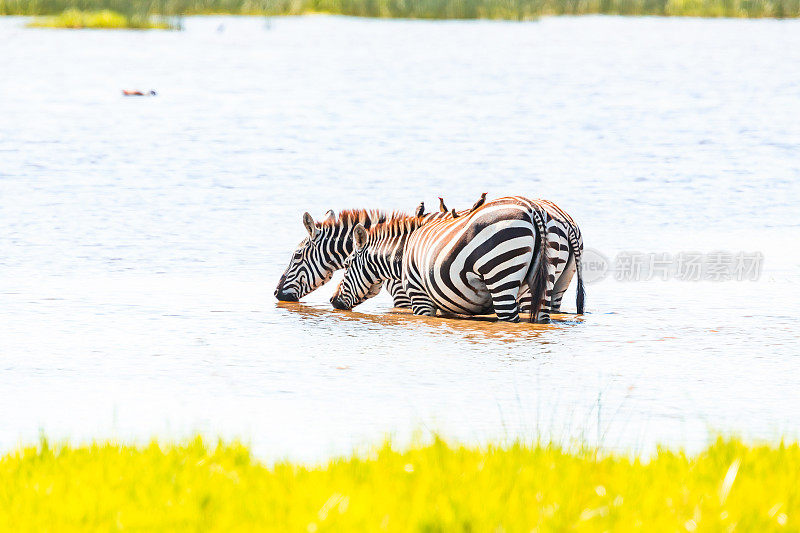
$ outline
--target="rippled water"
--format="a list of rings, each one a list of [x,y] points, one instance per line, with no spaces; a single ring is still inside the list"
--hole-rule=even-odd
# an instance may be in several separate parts
[[[58,439],[180,437],[194,431],[242,437],[267,456],[319,457],[393,434],[402,439],[419,429],[475,441],[517,436],[580,439],[620,449],[647,450],[658,442],[694,448],[716,429],[761,438],[798,434],[800,231],[800,23],[794,21],[604,18],[546,18],[534,23],[397,21],[305,16],[301,18],[189,18],[184,33],[26,30],[22,18],[0,18],[0,427],[0,448],[35,439],[40,430]],[[297,304],[277,304],[271,293],[303,231],[301,215],[358,206],[410,210],[423,198],[432,208],[440,194],[454,207],[467,208],[483,192],[552,198],[580,223],[587,245],[613,259],[619,252],[761,251],[766,259],[759,282],[614,281],[613,277],[588,285],[588,315],[564,315],[551,326],[415,317],[392,310],[385,294],[348,313],[330,309],[331,283]],[[157,98],[123,98],[122,88],[159,91]],[[575,309],[572,289],[564,308]]]

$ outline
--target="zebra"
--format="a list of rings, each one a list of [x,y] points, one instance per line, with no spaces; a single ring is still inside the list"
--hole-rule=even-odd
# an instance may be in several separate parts
[[[553,202],[542,199],[531,200],[540,207],[544,216],[544,224],[547,243],[551,250],[550,260],[554,267],[552,273],[555,281],[549,280],[546,292],[546,298],[542,305],[549,312],[560,312],[561,301],[576,271],[576,264],[580,264],[583,248],[583,242],[579,227],[570,216]],[[520,305],[520,313],[530,313],[532,305],[529,288],[524,283],[519,290],[518,301]],[[585,294],[580,276],[577,297],[577,314],[583,314]],[[439,209],[443,216],[449,214],[454,218],[460,215],[453,210],[449,210],[445,204],[443,198],[439,197]],[[486,199],[487,193],[483,193],[479,199],[466,214],[482,206]],[[424,202],[417,210],[418,216],[424,212]]]
[[[581,274],[581,262],[583,250],[583,241],[580,229],[571,216],[551,201],[540,199],[532,200],[543,210],[548,244],[553,250],[551,258],[553,281],[552,285],[548,282],[545,305],[552,312],[559,312],[563,296],[576,272],[578,273],[576,300],[577,314],[583,314],[585,306],[585,291]]]
[[[343,210],[338,216],[330,209],[322,222],[316,222],[308,212],[303,214],[302,221],[309,235],[298,246],[293,254],[289,265],[281,277],[274,294],[277,299],[283,301],[297,301],[328,281],[334,272],[342,267],[345,260],[353,250],[352,230],[357,225],[368,228],[387,219],[387,214],[382,210]],[[401,283],[390,280],[386,285],[387,291],[391,294],[395,307],[410,308],[410,300],[405,293]]]
[[[309,236],[300,243],[293,254],[289,265],[282,275],[274,292],[275,297],[281,301],[297,301],[328,281],[336,270],[342,268],[344,261],[353,251],[352,232],[357,223],[367,228],[387,220],[387,214],[382,210],[343,210],[338,216],[330,209],[322,222],[316,222],[308,212],[304,213],[302,219]],[[392,298],[394,308],[411,308],[411,300],[406,294],[399,280],[387,280],[384,285]],[[424,214],[424,203],[420,203],[414,213],[426,220],[448,216],[440,213]]]
[[[456,218],[443,218],[426,221],[419,217],[397,216],[374,226],[368,233],[365,227],[356,227],[353,232],[355,251],[345,262],[345,275],[330,301],[336,309],[349,309],[376,294],[385,279],[402,280],[404,288],[411,299],[413,314],[433,316],[437,310],[470,315],[494,312],[500,320],[519,322],[518,292],[523,283],[531,288],[531,320],[548,323],[558,263],[551,262],[546,228],[547,212],[540,204],[522,197],[507,197],[485,203],[477,209]]]
[[[579,227],[570,216],[555,204],[547,200],[537,199],[532,201],[540,207],[543,214],[547,245],[550,249],[550,256],[549,260],[552,266],[549,276],[545,296],[545,300],[542,304],[543,309],[548,313],[559,313],[563,297],[575,273],[580,267],[583,249],[583,241]],[[523,286],[518,297],[521,312],[530,313],[532,303],[527,285]],[[582,277],[578,275],[578,285],[576,295],[577,314],[583,314],[585,305],[585,293]]]

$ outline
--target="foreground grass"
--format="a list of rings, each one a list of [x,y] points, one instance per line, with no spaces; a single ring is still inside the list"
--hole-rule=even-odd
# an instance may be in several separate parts
[[[126,15],[108,10],[86,12],[75,9],[68,9],[58,16],[40,17],[29,23],[30,27],[66,28],[71,29],[172,29],[170,25],[163,21],[154,20],[148,16],[139,17]]]
[[[662,450],[647,463],[588,450],[567,452],[554,447],[521,445],[481,448],[453,446],[439,440],[422,447],[397,452],[387,444],[370,455],[339,458],[317,468],[282,462],[269,468],[256,461],[240,443],[209,445],[198,438],[185,444],[136,447],[105,443],[76,447],[39,444],[0,458],[0,531],[76,531],[129,529],[147,531],[222,531],[245,530],[303,531],[599,531],[606,530],[677,531],[797,531],[800,527],[800,449],[799,445],[749,446],[737,440],[719,440],[695,457]]]
[[[542,15],[585,14],[726,17],[800,17],[800,0],[0,0],[0,15],[56,15],[70,9],[95,12],[107,10],[122,14],[128,19],[145,20],[154,15],[166,16],[200,14],[291,15],[310,13],[324,13],[372,17],[389,17],[431,19],[473,19],[477,18],[521,20],[534,19]]]

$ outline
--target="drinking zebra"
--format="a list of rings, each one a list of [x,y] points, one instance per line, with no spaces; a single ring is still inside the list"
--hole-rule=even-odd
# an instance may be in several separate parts
[[[362,210],[344,210],[337,217],[331,209],[322,222],[316,222],[309,213],[305,212],[302,219],[309,236],[300,243],[293,254],[289,265],[281,277],[274,294],[277,299],[283,301],[297,301],[328,281],[336,270],[342,268],[344,261],[353,251],[352,231],[359,224],[368,229],[374,224],[384,222],[387,218],[386,212],[378,210]],[[391,294],[394,308],[411,308],[411,302],[399,281],[387,280],[385,284],[386,290]],[[420,203],[414,214],[422,216],[425,220],[449,216],[441,213],[424,214],[424,204]]]
[[[576,295],[577,314],[584,314],[585,298],[585,292],[581,272],[581,262],[583,250],[583,241],[580,229],[571,216],[551,201],[540,199],[532,200],[543,210],[548,244],[551,248],[551,261],[553,265],[554,284],[548,285],[545,305],[550,307],[551,312],[559,312],[563,296],[577,270],[578,273],[578,283]]]
[[[294,252],[287,268],[281,277],[274,294],[279,301],[297,301],[328,281],[334,272],[342,267],[345,260],[353,250],[352,233],[357,224],[369,229],[373,224],[386,221],[387,217],[385,212],[378,210],[343,210],[337,217],[332,210],[327,212],[326,217],[322,222],[316,222],[308,212],[304,213],[302,218],[303,224],[309,235],[298,246]],[[396,306],[410,307],[410,302],[399,283],[391,282],[386,285]]]
[[[556,225],[544,204],[521,197],[508,197],[488,202],[461,216],[428,220],[418,217],[397,216],[373,226],[368,233],[365,227],[355,226],[353,233],[355,251],[345,262],[346,274],[330,301],[338,309],[348,309],[377,294],[384,280],[402,281],[415,314],[434,315],[437,309],[458,314],[480,314],[494,311],[500,320],[519,322],[519,289],[523,285],[530,287],[530,301],[531,321],[536,317],[539,322],[549,322],[549,314],[554,302],[555,283],[570,258],[570,244],[562,249],[560,242],[548,242],[548,228]],[[579,281],[579,293],[583,293],[577,242],[573,258]],[[582,295],[579,295],[579,311],[583,312]],[[565,233],[568,241],[574,232],[568,229]],[[548,203],[550,210],[558,209]]]
[[[554,203],[543,199],[530,200],[542,209],[546,231],[546,239],[551,251],[551,261],[554,267],[553,274],[555,281],[549,284],[546,291],[546,299],[543,306],[551,312],[560,312],[560,308],[563,297],[577,269],[575,264],[580,264],[583,248],[583,243],[580,229],[571,217]],[[532,305],[532,300],[528,286],[523,283],[517,299],[520,305],[520,311],[524,313],[530,313]],[[577,295],[577,314],[583,314],[585,294],[581,278],[579,284]],[[479,199],[473,206],[469,212],[473,211],[480,207],[487,200],[484,192]],[[440,196],[439,201],[439,210],[443,214],[451,213]],[[417,215],[423,212],[418,208]],[[453,214],[454,218],[459,215]],[[424,208],[424,204],[419,205]]]

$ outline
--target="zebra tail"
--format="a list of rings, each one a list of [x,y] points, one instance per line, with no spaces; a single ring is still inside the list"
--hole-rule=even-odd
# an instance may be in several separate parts
[[[545,294],[546,289],[548,264],[549,259],[548,254],[548,250],[547,237],[543,222],[539,221],[536,213],[532,216],[536,219],[537,230],[540,235],[540,248],[538,258],[535,258],[528,274],[527,280],[531,295],[531,312],[529,322],[536,322]]]
[[[575,258],[576,263],[577,279],[577,285],[576,300],[577,314],[584,314],[585,300],[585,292],[584,285],[582,277],[582,271],[580,259],[581,252],[577,252]]]
[[[576,305],[577,309],[577,314],[584,314],[585,302],[585,291],[582,276],[582,271],[581,258],[583,249],[579,244],[574,228],[571,230],[571,237],[577,275]]]

